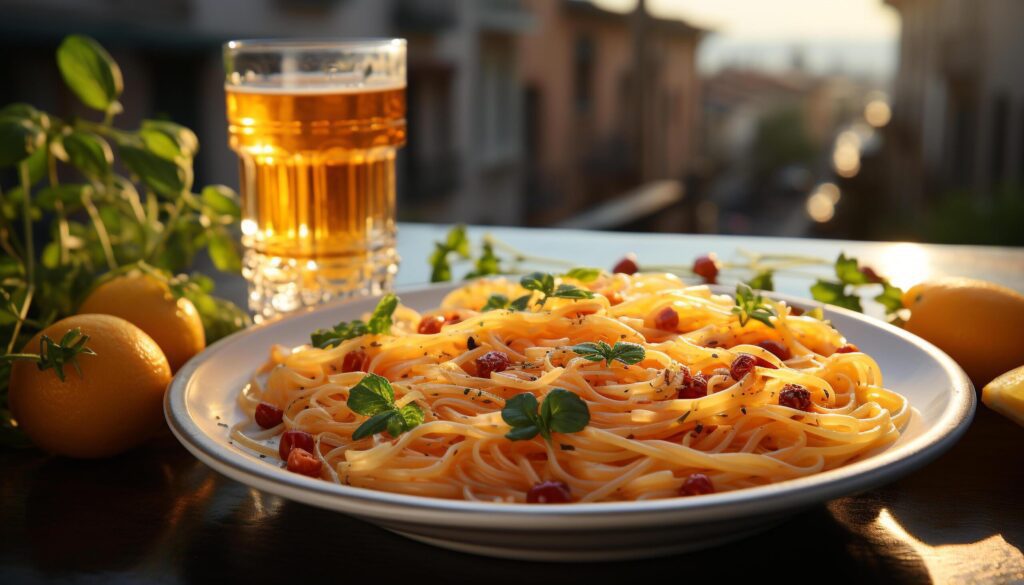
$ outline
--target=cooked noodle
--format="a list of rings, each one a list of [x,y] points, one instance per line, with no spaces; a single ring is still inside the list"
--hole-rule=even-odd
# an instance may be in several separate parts
[[[250,415],[261,401],[283,409],[283,424],[261,432],[250,420],[231,429],[234,440],[254,451],[277,458],[273,438],[286,429],[305,430],[314,436],[324,479],[365,488],[433,497],[523,503],[531,487],[546,480],[566,483],[576,503],[677,497],[688,476],[704,473],[718,492],[783,481],[835,468],[892,444],[910,414],[906,398],[882,386],[882,375],[874,359],[861,352],[835,352],[847,342],[829,323],[796,314],[782,302],[767,301],[777,314],[770,327],[753,319],[741,327],[731,296],[715,295],[704,286],[687,287],[673,276],[660,274],[612,275],[587,284],[565,280],[598,293],[592,300],[548,299],[542,309],[479,311],[493,292],[513,298],[528,291],[505,279],[474,281],[449,293],[435,314],[459,317],[434,334],[415,333],[422,315],[400,305],[391,335],[363,335],[327,349],[274,347],[269,361],[239,398]],[[590,411],[590,423],[580,431],[512,442],[500,413],[508,398],[529,391],[540,401],[554,388],[565,388],[583,399]],[[367,418],[347,408],[348,391],[370,371],[391,380],[398,408],[415,400],[424,413],[424,422],[394,439],[384,432],[354,442],[351,435]],[[588,361],[568,348],[575,344],[598,341],[638,343],[646,349],[644,360],[634,365]],[[507,354],[512,366],[478,378],[475,360],[492,350]],[[707,378],[707,396],[678,399],[682,370]],[[758,367],[737,381],[728,372],[733,360],[742,353],[756,356],[777,367]],[[812,403],[807,411],[780,404],[780,393],[790,383],[809,391]],[[668,306],[679,316],[675,332],[658,330],[655,317]],[[784,362],[757,344],[769,340],[783,344],[792,356]],[[342,372],[346,354],[363,351],[362,371]]]

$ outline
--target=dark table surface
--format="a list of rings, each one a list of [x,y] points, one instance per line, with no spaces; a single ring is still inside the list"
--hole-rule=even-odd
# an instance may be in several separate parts
[[[564,581],[690,583],[702,576],[725,580],[773,576],[799,581],[858,582],[1011,582],[1024,580],[1024,429],[979,404],[977,414],[961,441],[930,465],[893,484],[807,509],[767,532],[713,549],[654,560],[574,565],[499,560],[457,553],[414,542],[361,521],[269,495],[221,476],[195,459],[168,434],[144,447],[108,460],[80,461],[44,455],[33,449],[0,451],[0,584],[26,582],[159,583],[200,582],[245,583],[279,582],[388,583],[450,582],[537,583]],[[1000,265],[1017,271],[990,278],[1023,289],[1024,253],[1016,250],[922,247],[934,275],[947,272],[940,267],[957,266],[995,274]],[[406,259],[440,230],[406,226]],[[766,248],[813,246],[817,253],[840,244],[763,240]],[[514,231],[500,235],[522,247],[544,247],[543,238],[525,237],[518,243]],[[841,244],[884,256],[886,245]],[[726,245],[709,239],[686,242],[705,251]]]

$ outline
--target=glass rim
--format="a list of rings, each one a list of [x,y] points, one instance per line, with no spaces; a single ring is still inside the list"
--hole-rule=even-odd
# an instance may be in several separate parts
[[[406,47],[407,39],[394,37],[367,37],[363,38],[323,37],[312,37],[304,38],[296,37],[294,38],[258,38],[230,40],[224,43],[222,47],[225,52],[230,52],[250,50],[268,50],[281,49],[304,50],[337,50],[341,49],[356,50],[370,50],[381,49],[393,46]]]

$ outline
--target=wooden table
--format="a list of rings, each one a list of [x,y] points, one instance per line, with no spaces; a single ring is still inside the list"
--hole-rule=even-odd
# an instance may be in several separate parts
[[[695,582],[699,579],[736,580],[765,576],[805,580],[851,582],[1006,582],[1024,578],[1024,430],[981,405],[965,438],[937,461],[897,483],[811,508],[770,531],[722,547],[674,557],[636,562],[569,565],[516,562],[464,555],[420,544],[359,521],[268,495],[221,476],[194,459],[169,436],[119,458],[97,461],[77,461],[45,456],[33,450],[0,451],[0,583],[41,582],[149,583],[206,582],[240,583],[330,581],[337,583],[416,583],[484,581],[488,583],[605,582]],[[834,257],[843,249],[901,284],[949,273],[984,278],[1024,291],[1024,250],[1015,249],[708,236],[613,234],[575,231],[473,228],[474,242],[486,231],[528,253],[571,259],[581,264],[608,267],[627,251],[637,252],[642,264],[689,264],[695,256],[714,250],[727,260],[739,250]],[[402,224],[398,247],[404,260],[398,282],[401,287],[425,282],[429,274],[425,259],[444,227]],[[778,277],[775,286],[782,292],[807,296],[808,276]],[[236,279],[220,282],[220,291],[242,300],[245,286]]]

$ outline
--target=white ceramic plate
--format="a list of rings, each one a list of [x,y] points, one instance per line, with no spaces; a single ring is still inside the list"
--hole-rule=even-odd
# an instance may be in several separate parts
[[[887,386],[905,395],[915,410],[900,439],[883,452],[841,468],[772,485],[698,497],[635,502],[552,505],[518,505],[465,502],[390,493],[334,484],[288,472],[272,461],[258,458],[229,441],[227,427],[245,418],[235,399],[253,370],[264,362],[273,343],[291,346],[307,343],[310,331],[355,318],[374,307],[377,299],[365,299],[345,304],[331,305],[241,332],[216,343],[186,364],[173,380],[165,399],[165,415],[175,435],[196,457],[222,474],[261,490],[321,508],[353,515],[414,539],[452,549],[486,555],[533,560],[607,560],[656,556],[708,547],[743,537],[779,522],[803,508],[888,483],[919,468],[952,446],[967,428],[975,410],[975,393],[966,375],[946,354],[916,336],[855,312],[829,307],[825,314],[847,338],[878,360]],[[408,289],[400,294],[404,304],[419,309],[435,308],[452,285]],[[811,307],[816,303],[774,295],[796,306]]]

